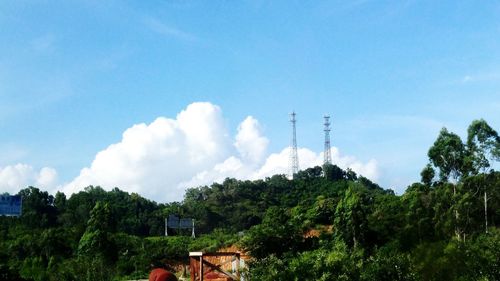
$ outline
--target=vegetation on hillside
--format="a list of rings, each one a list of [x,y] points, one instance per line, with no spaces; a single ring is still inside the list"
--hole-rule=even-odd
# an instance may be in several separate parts
[[[62,193],[51,195],[34,187],[25,188],[18,193],[24,198],[22,217],[0,217],[0,280],[120,280],[146,276],[151,266],[161,263],[173,266],[186,261],[188,251],[213,250],[236,243],[253,256],[248,276],[252,280],[500,280],[500,173],[490,168],[500,161],[500,137],[483,119],[471,123],[466,141],[444,128],[428,152],[429,164],[421,171],[422,181],[409,186],[403,195],[398,195],[349,170],[345,171],[334,165],[310,168],[299,172],[292,181],[281,175],[254,181],[226,179],[223,183],[188,189],[182,202],[159,204],[116,188],[110,191],[91,186],[68,198]],[[171,214],[195,218],[198,238],[192,240],[187,233],[179,233],[175,236],[164,237],[164,218]],[[318,235],[306,235],[313,229]]]

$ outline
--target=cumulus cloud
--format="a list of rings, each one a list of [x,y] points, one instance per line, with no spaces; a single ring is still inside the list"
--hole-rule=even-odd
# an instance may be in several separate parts
[[[265,155],[269,141],[267,138],[262,135],[262,130],[259,123],[256,119],[249,115],[238,127],[238,132],[235,138],[235,142],[234,144],[238,151],[242,159],[250,164],[254,165],[258,165],[263,159]]]
[[[341,155],[337,147],[332,147],[331,152],[333,165],[334,164],[344,169],[350,168],[357,173],[362,175],[374,181],[378,180],[379,172],[377,161],[373,159],[370,160],[366,163],[364,163],[354,157]],[[269,177],[275,174],[288,174],[288,164],[290,152],[290,148],[285,148],[279,153],[275,153],[270,155],[262,167],[252,175],[253,179]],[[306,148],[298,148],[298,154],[299,162],[301,170],[316,166],[321,166],[324,158],[323,152],[318,153]]]
[[[231,147],[231,141],[226,131],[220,108],[209,103],[193,103],[177,115],[176,119],[170,119],[163,117],[158,118],[150,124],[141,124],[135,125],[125,131],[120,142],[109,146],[104,150],[98,153],[90,166],[82,169],[78,177],[63,187],[63,191],[70,194],[76,192],[89,185],[99,185],[105,188],[119,187],[130,192],[136,192],[146,197],[160,201],[169,201],[182,199],[184,191],[177,183],[191,179],[198,172],[207,169],[224,160],[229,154],[229,147]]]
[[[223,161],[206,170],[198,172],[195,176],[188,180],[179,184],[179,188],[194,187],[209,184],[215,182],[220,182],[228,177],[240,179],[253,179],[253,175],[257,169],[261,166],[265,159],[267,148],[269,141],[262,133],[262,129],[258,121],[250,115],[238,126],[238,131],[233,144],[236,149],[235,153],[227,158]]]
[[[264,135],[258,120],[250,116],[243,120],[238,127],[237,134],[232,138],[228,135],[221,109],[215,105],[206,102],[191,104],[173,119],[159,117],[151,123],[135,125],[125,131],[120,142],[111,145],[97,154],[89,167],[83,168],[74,180],[62,186],[63,192],[70,194],[81,190],[88,185],[99,185],[107,189],[118,187],[129,192],[136,192],[148,198],[162,202],[182,200],[186,188],[220,182],[228,177],[240,179],[257,179],[288,172],[289,148],[284,148],[281,152],[269,154],[267,152],[269,141]],[[338,149],[332,148],[332,161],[343,168],[349,167],[355,171],[375,181],[378,176],[377,164],[374,159],[365,164],[353,157],[340,155]],[[298,151],[301,169],[321,165],[323,157],[322,153],[317,153],[306,148],[300,148]]]
[[[28,186],[35,186],[47,190],[51,190],[56,186],[57,178],[57,173],[55,169],[49,167],[45,167],[37,171],[30,165],[18,163],[20,164],[11,165],[3,167],[0,167],[0,192],[7,192],[13,194],[17,193],[21,189],[25,188]]]
[[[262,178],[269,177],[276,174],[289,174],[289,166],[290,148],[286,147],[280,152],[271,154],[266,160],[263,166],[258,170],[254,173],[253,178]],[[321,165],[322,161],[316,153],[308,149],[304,148],[298,148],[299,168],[304,169],[318,165]]]
[[[220,182],[229,177],[244,180],[253,180],[266,178],[278,174],[289,174],[289,162],[290,148],[286,147],[281,152],[270,154],[265,160],[263,164],[252,169],[245,161],[239,158],[232,156],[222,162],[217,164],[210,170],[206,170],[199,173],[189,181],[181,183],[180,186],[185,187],[194,187],[204,185],[208,185],[214,182]],[[354,157],[341,155],[337,148],[333,147],[331,152],[333,164],[345,169],[349,168],[358,173],[376,182],[379,177],[379,171],[376,159],[372,159],[365,163],[360,161]],[[318,153],[306,148],[298,148],[298,156],[301,170],[316,166],[321,166],[323,162],[323,153]]]

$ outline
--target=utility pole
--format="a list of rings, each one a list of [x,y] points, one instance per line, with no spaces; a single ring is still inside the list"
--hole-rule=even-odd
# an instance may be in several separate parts
[[[292,180],[299,170],[298,154],[297,150],[296,129],[296,114],[297,113],[293,112],[290,115],[290,121],[292,124],[292,140],[290,149],[289,168],[289,178]]]
[[[325,115],[324,118],[324,131],[325,135],[324,146],[324,161],[323,165],[331,164],[332,162],[331,156],[330,137],[330,130],[331,132],[330,125],[330,117],[329,115]]]

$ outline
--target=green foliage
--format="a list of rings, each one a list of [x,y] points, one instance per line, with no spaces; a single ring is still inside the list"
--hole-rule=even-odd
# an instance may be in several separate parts
[[[341,241],[337,241],[330,245],[326,245],[320,249],[312,251],[306,251],[297,255],[281,258],[271,255],[259,260],[253,262],[250,266],[250,270],[249,274],[250,280],[316,280],[359,280],[360,270],[363,264],[363,252],[359,250],[349,250],[346,244]]]
[[[150,249],[150,253],[155,253],[160,250],[160,255],[168,259],[174,259],[185,258],[186,254],[189,250],[189,245],[193,238],[186,236],[175,236],[171,237],[161,237],[147,238],[148,244],[145,246]]]
[[[361,276],[360,280],[364,280],[368,281],[373,280],[392,280],[407,281],[418,280],[414,271],[409,254],[400,251],[396,244],[392,243],[386,245],[379,249],[377,249],[375,253],[367,259],[363,269],[361,272]]]
[[[435,214],[435,209],[440,205],[433,205],[433,195],[430,189],[427,185],[423,185],[419,183],[415,183],[409,187],[401,198],[401,201],[405,209],[403,213],[405,222],[404,224],[404,228],[401,233],[401,241],[406,248],[410,248],[415,244],[427,240],[432,240],[435,236],[435,227],[434,229],[435,222],[433,221]]]
[[[466,244],[467,248],[466,253],[466,266],[471,281],[472,279],[479,280],[500,280],[500,228],[494,228],[487,234],[481,234],[480,236]]]
[[[433,182],[435,176],[435,172],[433,168],[430,164],[427,164],[425,168],[422,171],[420,175],[421,175],[421,182],[428,186],[431,186]]]
[[[366,189],[356,183],[352,183],[338,203],[335,214],[334,226],[336,233],[346,241],[350,245],[356,248],[360,244],[366,243],[368,226],[368,215],[370,211],[372,198]]]
[[[26,281],[31,280],[125,280],[146,278],[152,266],[174,266],[187,262],[188,251],[214,251],[236,244],[248,251],[253,257],[246,277],[252,280],[500,280],[500,173],[492,169],[500,157],[499,135],[483,120],[476,120],[469,127],[466,144],[454,133],[443,128],[428,154],[430,162],[421,173],[422,183],[411,184],[403,195],[397,195],[349,169],[345,171],[334,165],[310,168],[299,172],[293,181],[280,174],[263,180],[243,181],[228,178],[223,182],[187,190],[183,202],[159,204],[116,188],[108,192],[97,186],[90,186],[68,198],[60,192],[53,196],[34,187],[25,188],[19,192],[23,199],[23,214],[20,218],[0,217],[0,280]],[[175,236],[164,237],[164,218],[172,214],[195,219],[197,238],[193,239],[186,230],[168,230]],[[435,181],[437,170],[440,180]]]
[[[90,214],[90,218],[87,224],[87,228],[80,240],[78,246],[78,253],[81,257],[90,258],[99,257],[108,264],[115,260],[116,252],[114,242],[111,238],[111,234],[113,230],[113,224],[110,209],[107,203],[97,202]]]
[[[301,234],[297,226],[293,224],[287,211],[276,207],[270,207],[267,211],[262,224],[254,226],[249,230],[241,242],[242,246],[254,257],[259,258],[263,258],[268,255],[273,254],[280,257],[287,252],[295,252],[300,248],[300,244],[302,240]]]
[[[270,281],[284,281],[293,280],[287,266],[286,260],[279,258],[272,254],[269,255],[260,259],[255,260],[249,264],[250,270],[248,274],[249,280]]]
[[[369,246],[374,246],[383,245],[392,241],[396,238],[399,238],[398,234],[402,233],[404,229],[406,220],[404,215],[405,207],[400,198],[391,194],[377,194],[373,197],[374,199],[373,206],[371,211],[367,218],[369,231]]]
[[[188,248],[189,251],[216,252],[219,249],[230,246],[238,242],[238,235],[225,231],[221,229],[215,229],[214,231],[208,234],[202,235],[196,239],[192,240]]]
[[[440,179],[445,182],[450,176],[455,179],[458,179],[464,172],[465,166],[464,168],[465,161],[466,149],[459,136],[449,131],[444,127],[440,132],[440,133],[437,139],[429,150],[428,155],[432,164],[438,168],[440,173]]]
[[[45,228],[55,226],[56,222],[56,215],[57,217],[56,209],[53,205],[54,201],[54,197],[46,192],[41,191],[37,188],[33,187],[29,187],[20,191],[18,195],[22,196],[23,204],[23,208],[21,218],[23,225],[27,227],[32,229],[39,228]]]
[[[323,166],[323,172],[326,179],[332,181],[337,181],[345,179],[347,178],[346,172],[336,165],[328,164],[327,164]]]
[[[331,224],[334,219],[335,215],[335,211],[337,203],[337,199],[332,197],[326,198],[320,194],[317,198],[312,207],[309,208],[306,212],[307,217],[305,219],[312,223],[317,224],[322,224],[324,225]],[[297,214],[298,215],[301,213]],[[303,225],[306,226],[308,225]]]
[[[490,161],[495,160],[500,160],[500,138],[497,132],[492,128],[482,119],[480,120],[474,120],[471,124],[468,129],[467,147],[468,149],[470,168],[473,173],[476,174],[480,171],[490,167],[491,165]]]
[[[448,244],[443,241],[431,243],[422,243],[412,252],[414,265],[419,276],[424,280],[471,280],[460,278],[466,276],[465,252],[464,245],[456,241],[450,241]]]

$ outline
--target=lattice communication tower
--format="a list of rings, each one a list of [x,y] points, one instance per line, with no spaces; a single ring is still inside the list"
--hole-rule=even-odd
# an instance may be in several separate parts
[[[297,113],[293,112],[290,115],[290,121],[292,124],[292,140],[290,150],[289,169],[290,175],[289,175],[292,180],[294,176],[299,170],[299,165],[297,148],[296,131],[296,114]]]
[[[331,132],[330,125],[330,117],[329,115],[325,115],[324,118],[324,130],[325,134],[324,149],[324,165],[331,164],[332,162],[331,156],[330,137],[330,130]]]

